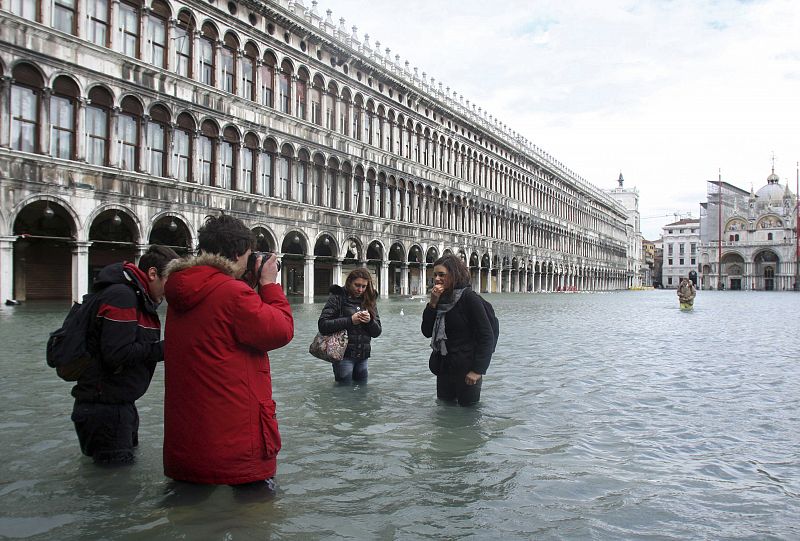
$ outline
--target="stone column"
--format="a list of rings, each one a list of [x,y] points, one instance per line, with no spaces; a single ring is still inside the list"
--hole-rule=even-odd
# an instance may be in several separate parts
[[[247,187],[246,191],[250,193],[258,193],[259,191],[256,187],[260,185],[261,180],[262,168],[261,151],[257,149],[247,151],[252,152],[253,158],[253,176],[254,180],[250,180],[247,182],[253,182],[254,184]]]
[[[502,265],[497,268],[497,277],[496,292],[498,293],[502,293],[503,291],[503,273],[504,269]]]
[[[148,63],[152,63],[152,50],[148,51],[147,58],[144,53],[146,38],[149,34],[147,30],[147,23],[149,18],[150,8],[144,5],[139,11],[139,21],[138,30],[139,32],[137,49],[134,54],[134,57],[138,59],[143,60]]]
[[[108,46],[111,50],[116,51],[119,44],[119,24],[118,20],[120,11],[119,8],[120,0],[111,0],[110,5],[109,23],[107,40]]]
[[[175,179],[177,175],[174,169],[174,165],[172,156],[174,149],[173,142],[174,138],[175,124],[173,123],[163,124],[164,132],[164,147],[165,161],[163,174],[165,178]]]
[[[481,287],[482,275],[481,268],[479,265],[477,268],[477,273],[475,286],[475,290],[479,293],[481,292]]]
[[[86,147],[85,118],[87,99],[79,97],[75,101],[75,155],[74,157],[76,161],[86,162]]]
[[[201,133],[197,130],[191,134],[191,142],[190,140],[191,150],[190,162],[191,168],[189,178],[189,182],[199,183],[201,177],[198,152],[198,140]]]
[[[148,148],[149,143],[148,130],[148,124],[150,120],[150,115],[142,114],[137,141],[137,155],[136,160],[139,166],[133,169],[141,173],[148,173],[150,169]]]
[[[333,284],[337,285],[342,286],[344,285],[342,277],[342,272],[343,258],[338,258],[334,264],[333,271],[334,274],[333,279]]]
[[[528,291],[527,285],[528,281],[528,275],[529,269],[527,266],[521,276],[520,283],[519,291],[517,292],[527,293]]]
[[[221,49],[223,45],[222,41],[217,40],[212,44],[213,50],[214,65],[213,86],[216,88],[220,88],[222,79],[222,72]]]
[[[50,156],[50,134],[51,130],[50,113],[50,98],[52,91],[50,88],[43,88],[41,92],[38,115],[39,119],[38,133],[39,143],[39,152],[44,155]],[[47,1],[42,4],[49,4]]]
[[[219,186],[221,181],[221,174],[222,170],[221,165],[221,146],[223,139],[221,134],[212,140],[212,157],[216,158],[212,166],[212,177],[210,181],[210,186]]]
[[[13,280],[14,276],[13,259],[13,244],[16,240],[16,236],[5,236],[0,238],[0,303],[13,298]]]
[[[119,167],[119,158],[118,153],[119,144],[117,136],[118,119],[120,112],[120,107],[113,107],[109,112],[109,119],[108,154],[109,166],[114,167]]]
[[[401,266],[401,287],[400,294],[404,296],[410,294],[408,293],[409,271],[409,267],[407,262],[403,262]]]
[[[41,23],[46,26],[53,26],[52,21],[52,10],[53,2],[45,0],[40,2],[39,3],[40,9]],[[10,4],[9,1],[6,5]],[[8,9],[8,7],[5,8]]]
[[[304,302],[309,304],[313,303],[314,291],[314,268],[315,256],[311,255],[304,258]]]
[[[75,241],[72,246],[72,296],[74,302],[79,302],[88,291],[89,282],[88,265],[88,256],[89,248],[93,243],[89,241]]]
[[[177,26],[177,19],[169,19],[166,28],[166,37],[165,39],[168,50],[166,61],[166,70],[171,73],[175,73],[177,64],[177,43],[173,43],[174,39],[175,29]]]
[[[389,281],[388,272],[389,262],[385,259],[380,262],[380,298],[388,298],[389,294]]]

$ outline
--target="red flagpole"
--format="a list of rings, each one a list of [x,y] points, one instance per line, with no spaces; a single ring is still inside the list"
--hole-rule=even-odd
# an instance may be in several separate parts
[[[722,278],[722,269],[721,265],[722,253],[722,201],[721,168],[718,174],[718,285],[717,290],[723,289]]]

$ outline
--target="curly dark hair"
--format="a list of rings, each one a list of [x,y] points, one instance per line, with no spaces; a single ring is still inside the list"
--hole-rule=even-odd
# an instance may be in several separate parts
[[[223,214],[218,217],[210,217],[200,229],[198,236],[198,249],[204,253],[217,254],[234,261],[239,257],[255,246],[255,237],[251,230],[238,218]]]
[[[181,258],[173,249],[168,247],[154,244],[149,247],[147,251],[140,258],[137,267],[146,273],[151,268],[156,268],[158,277],[162,277],[167,265],[170,261]]]
[[[470,272],[463,260],[458,255],[452,254],[445,254],[434,262],[434,267],[440,265],[445,267],[452,280],[452,285],[453,289],[463,288],[471,284],[471,279]]]
[[[356,268],[349,273],[345,283],[345,289],[348,295],[351,294],[351,285],[355,280],[360,278],[367,281],[367,286],[364,291],[361,303],[364,309],[368,310],[374,317],[375,314],[377,293],[374,287],[371,275],[367,269],[363,268]]]

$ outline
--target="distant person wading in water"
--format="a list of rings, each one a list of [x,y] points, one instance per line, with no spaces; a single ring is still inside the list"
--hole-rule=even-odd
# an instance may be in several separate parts
[[[678,298],[682,307],[691,308],[693,305],[694,300],[696,296],[696,290],[694,284],[687,278],[683,278],[677,291]]]

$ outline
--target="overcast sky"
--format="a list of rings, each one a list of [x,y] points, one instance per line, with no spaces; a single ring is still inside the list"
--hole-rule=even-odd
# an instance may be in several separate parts
[[[794,193],[797,163],[800,158],[800,0],[660,0],[644,1],[626,0],[319,0],[318,11],[324,17],[329,8],[337,25],[343,16],[348,30],[355,24],[360,40],[368,33],[373,47],[377,41],[407,61],[493,115],[596,186],[613,189],[621,171],[627,187],[639,189],[643,236],[654,241],[676,213],[699,217],[699,204],[706,199],[706,180],[716,180],[721,168],[722,180],[747,190],[765,185],[775,156],[775,171]]]

